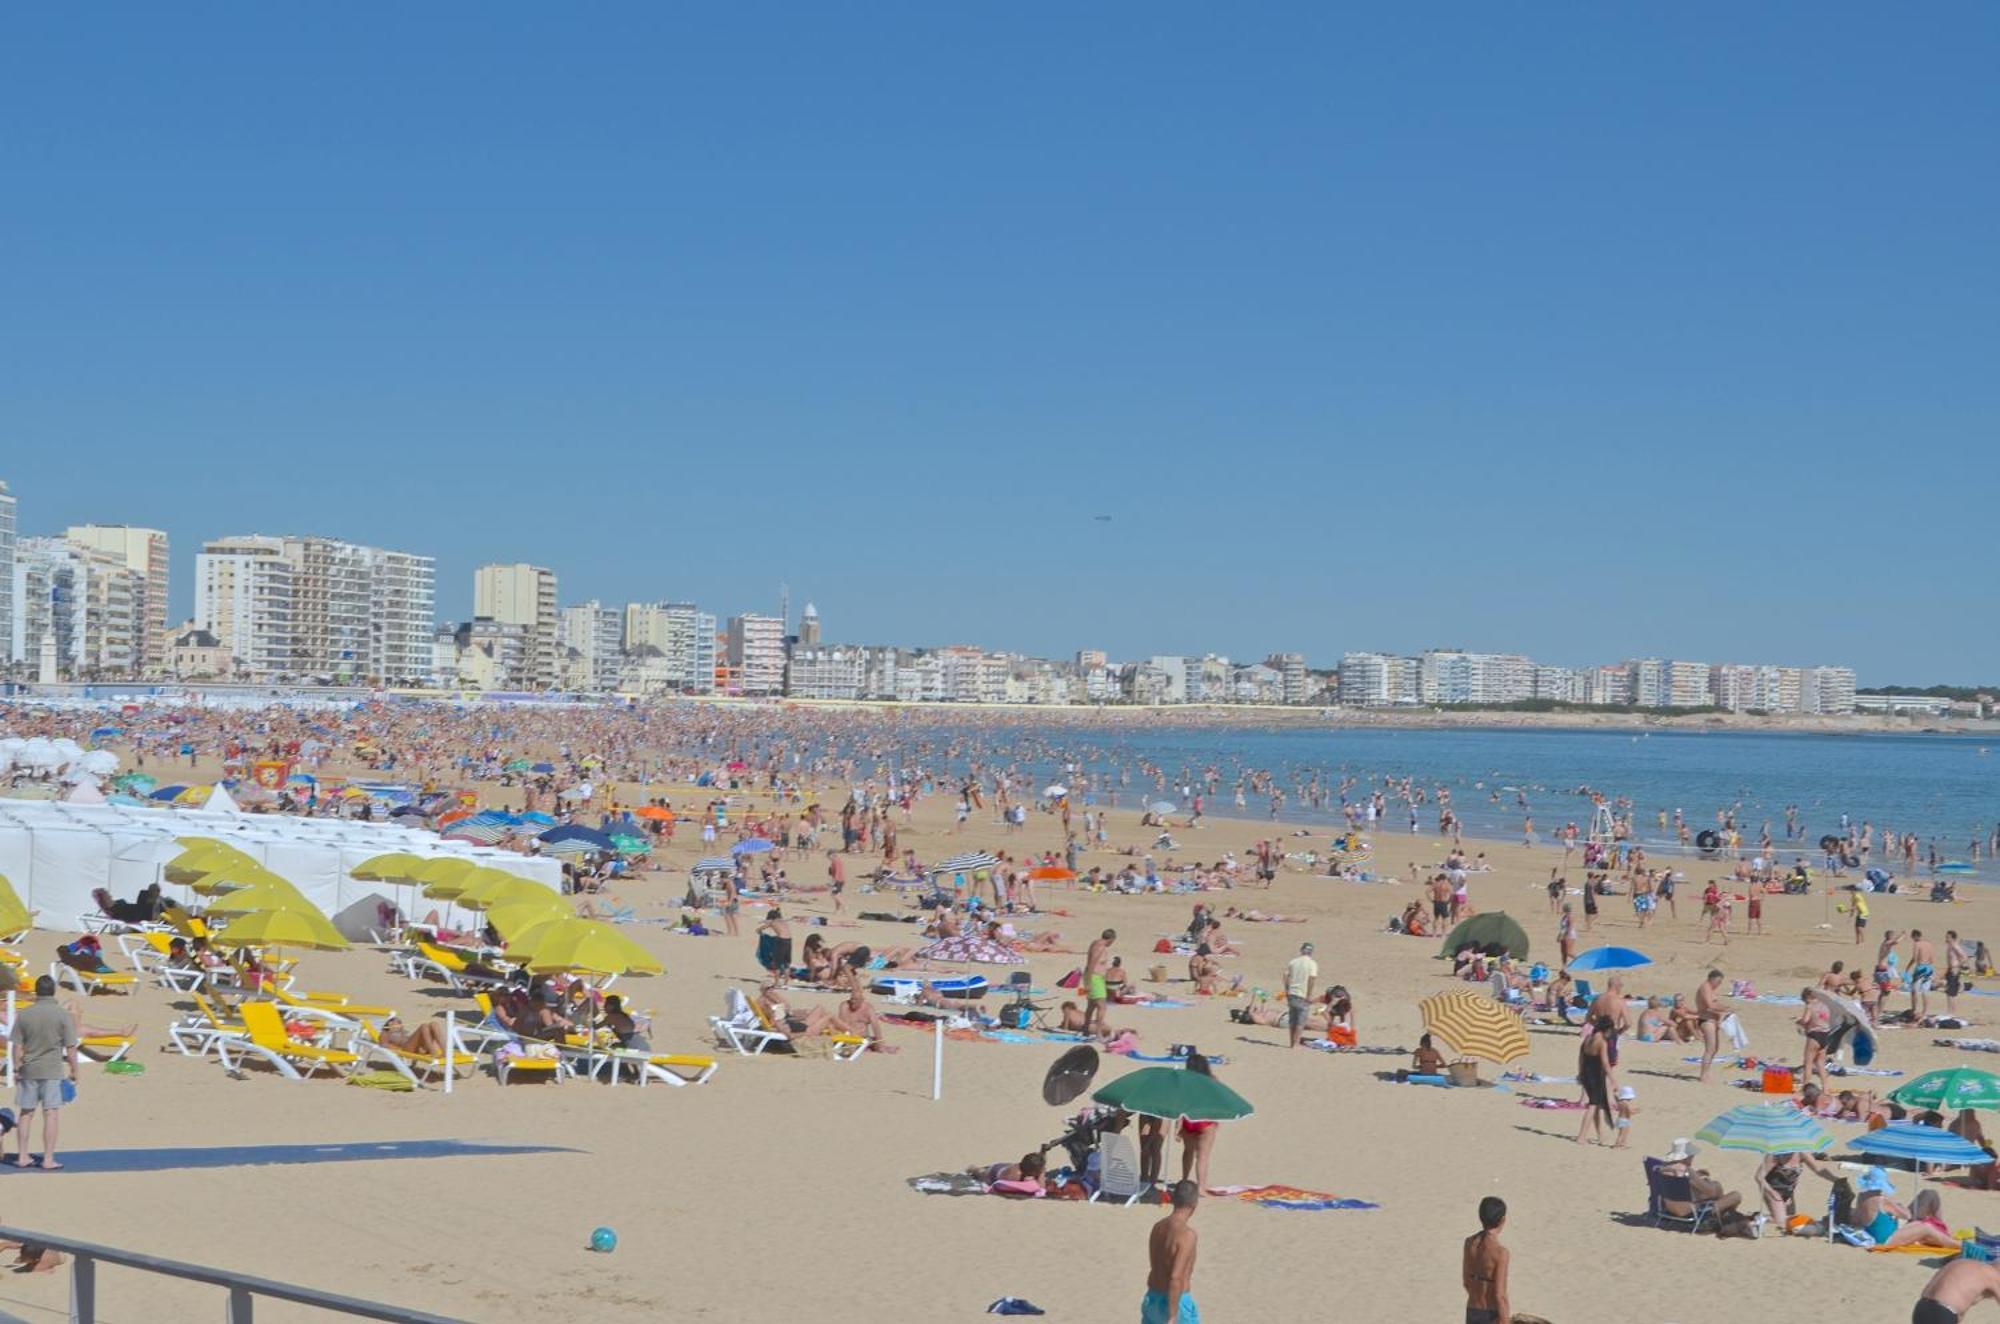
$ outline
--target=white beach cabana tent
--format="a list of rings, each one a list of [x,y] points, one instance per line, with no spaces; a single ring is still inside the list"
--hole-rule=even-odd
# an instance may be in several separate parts
[[[37,928],[75,931],[80,917],[98,910],[91,892],[101,887],[122,899],[161,879],[163,865],[181,852],[177,837],[210,836],[238,848],[294,884],[351,938],[363,938],[374,923],[379,900],[400,905],[407,916],[417,902],[410,888],[355,880],[350,872],[374,855],[394,851],[471,859],[561,891],[560,861],[443,840],[431,832],[386,824],[232,812],[0,799],[0,869],[35,915]],[[168,896],[186,900],[185,890],[166,883]]]

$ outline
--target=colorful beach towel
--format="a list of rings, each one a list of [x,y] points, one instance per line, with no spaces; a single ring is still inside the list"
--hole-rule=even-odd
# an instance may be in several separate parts
[[[1380,1209],[1379,1204],[1362,1200],[1336,1197],[1330,1194],[1277,1185],[1239,1186],[1211,1187],[1205,1192],[1211,1196],[1234,1199],[1267,1208],[1296,1211],[1339,1211]]]

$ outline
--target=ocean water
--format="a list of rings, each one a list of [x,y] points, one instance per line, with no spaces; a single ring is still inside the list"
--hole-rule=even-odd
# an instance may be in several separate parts
[[[1016,731],[1005,749],[985,750],[1055,780],[1073,763],[1116,786],[1120,806],[1178,795],[1157,791],[1213,767],[1222,775],[1209,812],[1266,817],[1270,799],[1251,790],[1238,808],[1234,784],[1245,770],[1267,770],[1286,795],[1285,819],[1341,821],[1337,790],[1344,777],[1357,779],[1347,796],[1356,802],[1387,778],[1412,777],[1434,797],[1420,812],[1423,833],[1436,831],[1435,787],[1446,786],[1469,835],[1517,840],[1529,813],[1542,840],[1569,821],[1587,829],[1592,806],[1585,789],[1631,800],[1635,835],[1642,840],[1670,841],[1673,811],[1680,809],[1694,832],[1717,824],[1718,811],[1733,812],[1748,844],[1768,820],[1774,840],[1785,844],[1785,807],[1796,806],[1804,842],[1842,830],[1842,818],[1920,837],[1920,856],[1934,840],[1941,858],[1969,860],[1972,839],[1981,840],[1981,873],[1987,873],[1986,840],[2000,822],[2000,757],[1979,737],[1939,735],[1853,735],[1723,732],[1396,728],[1261,731],[1188,727],[1121,731],[1114,727],[1082,732],[1072,728]],[[1317,771],[1327,804],[1316,811],[1297,791]],[[1407,834],[1407,809],[1391,796],[1384,829]]]

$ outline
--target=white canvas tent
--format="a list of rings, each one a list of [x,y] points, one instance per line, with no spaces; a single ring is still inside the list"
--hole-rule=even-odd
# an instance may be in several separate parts
[[[182,851],[176,837],[210,836],[237,847],[295,885],[351,937],[361,938],[376,920],[376,901],[397,903],[407,915],[416,903],[410,888],[353,879],[350,872],[374,855],[397,850],[426,857],[443,855],[470,859],[561,890],[560,862],[439,839],[434,833],[385,824],[273,815],[0,799],[0,869],[35,915],[38,928],[75,931],[81,916],[96,912],[92,890],[101,887],[123,900],[162,878],[162,866]],[[167,895],[184,901],[189,894],[168,883]]]

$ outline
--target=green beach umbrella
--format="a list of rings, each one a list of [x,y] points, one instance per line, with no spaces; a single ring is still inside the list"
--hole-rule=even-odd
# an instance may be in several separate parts
[[[1483,949],[1497,943],[1516,959],[1525,959],[1529,951],[1528,936],[1521,924],[1503,912],[1486,912],[1460,922],[1446,937],[1440,950],[1440,955],[1449,956],[1469,942]]]
[[[1245,1098],[1209,1075],[1179,1067],[1143,1067],[1101,1087],[1092,1096],[1095,1101],[1142,1115],[1167,1119],[1182,1118],[1198,1121],[1236,1120],[1251,1115],[1254,1109]]]
[[[2000,1110],[2000,1077],[1986,1071],[1963,1067],[1930,1071],[1890,1091],[1889,1098],[1905,1107],[1951,1113],[1963,1110]]]
[[[1734,1108],[1712,1120],[1695,1133],[1696,1138],[1722,1149],[1768,1154],[1823,1151],[1832,1145],[1833,1137],[1812,1116],[1791,1106],[1758,1104]]]
[[[626,855],[636,855],[649,853],[652,849],[651,844],[641,837],[625,833],[614,833],[611,838],[619,853]]]

